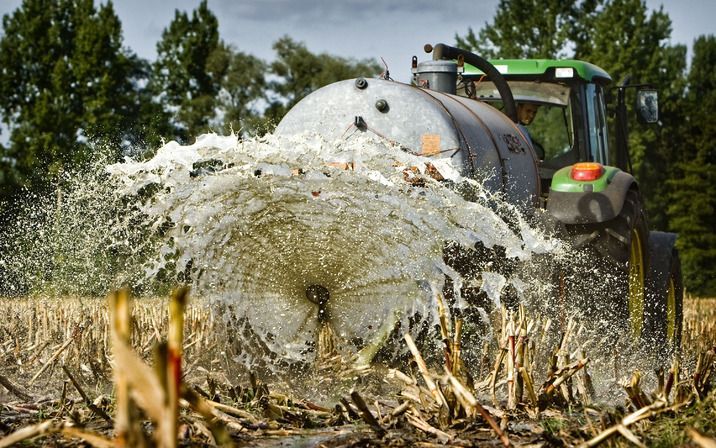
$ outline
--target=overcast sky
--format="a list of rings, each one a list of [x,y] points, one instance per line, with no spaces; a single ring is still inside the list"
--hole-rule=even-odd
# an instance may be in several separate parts
[[[426,43],[443,43],[454,44],[455,33],[464,34],[470,26],[477,30],[494,16],[498,0],[209,0],[209,6],[219,19],[221,37],[239,49],[266,60],[273,59],[272,43],[285,34],[305,43],[311,52],[326,52],[344,57],[367,58],[379,61],[382,56],[388,64],[393,78],[402,81],[408,81],[411,56],[416,55],[423,60],[422,46]],[[115,0],[114,5],[123,25],[125,44],[142,57],[152,59],[156,56],[156,44],[163,30],[173,18],[175,9],[192,11],[201,0]],[[655,10],[662,5],[671,18],[673,27],[672,42],[690,45],[699,34],[716,34],[716,0],[647,0],[648,7]],[[21,0],[0,0],[0,14],[5,15],[21,5]]]

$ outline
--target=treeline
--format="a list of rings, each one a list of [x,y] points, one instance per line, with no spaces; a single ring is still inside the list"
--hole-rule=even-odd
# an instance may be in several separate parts
[[[310,92],[328,83],[351,77],[380,73],[375,63],[310,52],[303,44],[284,36],[273,44],[277,57],[270,64],[221,40],[217,19],[204,0],[190,13],[177,10],[156,45],[158,57],[153,61],[144,60],[123,44],[122,28],[111,1],[96,6],[94,0],[24,0],[20,7],[3,18],[3,35],[0,41],[0,108],[3,122],[9,131],[9,141],[0,158],[0,205],[20,191],[41,192],[53,187],[65,171],[81,168],[92,160],[97,150],[109,151],[109,160],[159,147],[162,140],[190,143],[193,138],[208,131],[254,135],[270,131],[290,107]]]
[[[157,44],[157,60],[145,61],[123,45],[121,24],[110,1],[97,7],[92,0],[24,0],[19,8],[3,18],[3,34],[0,44],[0,114],[9,134],[7,147],[0,147],[0,218],[8,213],[8,206],[19,191],[42,192],[56,184],[62,173],[89,164],[98,147],[110,152],[110,159],[157,148],[162,139],[188,143],[194,137],[209,130],[254,135],[270,131],[290,107],[313,90],[337,80],[379,72],[381,68],[370,62],[312,53],[302,44],[286,36],[274,43],[275,59],[269,63],[225,43],[219,35],[217,19],[203,0],[191,13],[177,11]],[[716,296],[716,121],[711,117],[716,107],[716,40],[713,35],[700,37],[694,42],[690,68],[687,64],[687,48],[670,42],[671,22],[664,10],[649,11],[643,0],[501,0],[494,17],[476,33],[471,29],[456,37],[457,45],[489,57],[571,57],[592,62],[607,70],[617,82],[630,75],[632,83],[649,83],[660,89],[660,122],[658,126],[631,125],[630,143],[635,170],[645,197],[651,226],[680,233],[679,242],[688,289],[695,294]]]

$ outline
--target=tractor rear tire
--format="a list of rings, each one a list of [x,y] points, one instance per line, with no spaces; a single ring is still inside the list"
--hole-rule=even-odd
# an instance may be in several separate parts
[[[622,335],[628,329],[633,341],[641,338],[645,331],[646,291],[646,277],[649,270],[648,243],[648,234],[645,214],[638,190],[632,189],[627,192],[622,209],[617,217],[609,221],[601,223],[568,226],[568,230],[577,246],[585,246],[587,255],[576,272],[587,270],[597,275],[578,275],[577,293],[581,292],[583,302],[580,306],[588,308],[597,313],[599,318],[608,324],[607,331]]]
[[[645,339],[657,352],[663,360],[668,362],[673,354],[677,353],[680,347],[683,323],[683,299],[684,291],[681,272],[681,266],[678,251],[673,244],[675,236],[669,242],[669,234],[658,232],[652,232],[650,239],[650,253],[651,267],[648,278],[648,285],[646,325],[648,332]]]

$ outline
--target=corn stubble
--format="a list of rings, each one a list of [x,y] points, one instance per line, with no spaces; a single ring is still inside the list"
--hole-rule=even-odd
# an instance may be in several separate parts
[[[485,342],[480,366],[465,366],[461,343],[464,321],[448,317],[441,297],[437,297],[443,362],[428,364],[410,334],[403,337],[413,361],[398,369],[355,370],[325,342],[316,369],[325,379],[314,378],[318,383],[334,381],[353,382],[355,387],[330,408],[273,391],[251,371],[247,379],[236,366],[231,322],[217,315],[213,307],[188,301],[188,289],[179,289],[169,299],[131,300],[126,290],[112,293],[107,301],[72,298],[0,299],[0,359],[0,448],[31,439],[39,446],[49,439],[58,444],[109,447],[233,446],[291,440],[320,440],[324,446],[401,446],[445,444],[458,446],[484,444],[508,446],[565,444],[592,447],[603,443],[646,446],[643,434],[658,415],[675,415],[699,402],[711,402],[716,416],[716,393],[713,389],[716,364],[716,300],[689,300],[685,309],[682,355],[667,368],[655,369],[648,394],[644,391],[645,375],[638,370],[622,382],[626,403],[621,411],[598,403],[584,342],[579,339],[580,325],[571,320],[557,324],[548,319],[530,315],[524,308],[500,311],[494,318],[495,338]],[[704,434],[693,428],[683,428],[695,446],[714,446],[713,434]],[[388,391],[378,395],[363,386],[371,379],[383,384]]]

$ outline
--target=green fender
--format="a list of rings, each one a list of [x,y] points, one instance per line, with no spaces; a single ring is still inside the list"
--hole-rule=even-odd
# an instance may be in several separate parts
[[[577,181],[570,178],[571,165],[557,171],[554,176],[547,201],[547,211],[559,221],[566,224],[586,224],[607,222],[617,217],[621,211],[627,192],[637,185],[633,176],[614,167],[605,166],[605,172],[599,179],[592,181]]]

